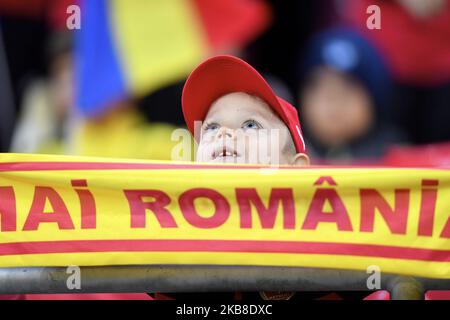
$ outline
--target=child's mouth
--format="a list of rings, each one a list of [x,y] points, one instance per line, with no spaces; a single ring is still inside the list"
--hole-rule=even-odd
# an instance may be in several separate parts
[[[225,146],[219,148],[217,148],[213,151],[212,158],[213,160],[218,159],[230,158],[234,158],[238,157],[238,156],[237,152]]]

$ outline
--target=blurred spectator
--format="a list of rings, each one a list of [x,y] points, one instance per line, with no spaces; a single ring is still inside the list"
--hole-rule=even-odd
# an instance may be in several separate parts
[[[26,104],[23,100],[26,94],[28,102],[32,96],[40,100],[37,104],[42,106],[43,96],[44,78],[47,73],[44,51],[47,41],[47,35],[50,30],[63,30],[66,26],[66,21],[67,16],[66,9],[69,4],[75,4],[78,0],[29,0],[25,1],[7,0],[0,0],[0,37],[5,47],[0,49],[0,73],[1,116],[0,130],[1,134],[0,148],[4,151],[10,151],[11,140],[16,119],[16,115],[19,115],[21,106]],[[6,60],[7,67],[2,66]],[[35,144],[36,139],[29,144]],[[29,146],[24,149],[30,150]],[[35,82],[36,77],[39,81]],[[37,109],[41,109],[38,105]]]
[[[426,143],[450,140],[450,127],[447,122],[450,117],[450,1],[446,0],[363,0],[361,1],[347,1],[344,19],[363,32],[375,43],[385,57],[389,66],[398,85],[393,106],[394,120],[406,130],[411,140],[415,143]],[[381,11],[381,30],[369,30],[366,26],[366,21],[368,17],[366,10],[368,6],[373,4],[378,5]]]
[[[30,81],[24,92],[23,104],[21,110],[16,126],[11,147],[11,152],[35,153],[33,152],[58,153],[70,153],[64,146],[67,141],[72,118],[73,106],[73,86],[72,47],[71,34],[67,32],[56,32],[50,37],[47,47],[47,57],[49,73],[48,78],[36,78]]]
[[[345,28],[337,28],[322,33],[313,38],[307,50],[305,59],[300,67],[303,80],[299,90],[300,99],[299,104],[305,132],[308,152],[313,160],[348,162],[356,160],[363,161],[372,161],[380,158],[388,146],[403,141],[402,134],[387,123],[389,108],[391,87],[389,74],[380,55],[371,44],[356,32]]]

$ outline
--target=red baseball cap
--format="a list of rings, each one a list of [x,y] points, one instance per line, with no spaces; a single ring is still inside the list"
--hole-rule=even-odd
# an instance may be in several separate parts
[[[265,80],[254,68],[244,61],[236,57],[227,55],[219,55],[211,58],[203,62],[191,73],[186,82],[183,89],[182,100],[182,109],[187,126],[190,132],[194,135],[194,125],[195,121],[204,121],[209,109],[214,101],[224,95],[234,92],[243,92],[257,96],[265,101],[278,115],[288,128],[290,132],[297,151],[299,153],[305,153],[305,145],[298,115],[296,108],[275,94],[270,86]]]

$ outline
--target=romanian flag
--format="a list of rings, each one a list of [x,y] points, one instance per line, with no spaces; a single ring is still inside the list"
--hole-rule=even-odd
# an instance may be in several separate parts
[[[141,96],[182,79],[203,59],[211,55],[238,49],[258,36],[270,23],[270,10],[262,0],[82,0],[81,4],[81,30],[77,31],[75,56],[77,104],[83,115],[92,117],[99,115],[119,101],[127,97]]]

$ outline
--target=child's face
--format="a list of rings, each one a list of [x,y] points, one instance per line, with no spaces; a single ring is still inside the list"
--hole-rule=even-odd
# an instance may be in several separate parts
[[[291,135],[287,127],[264,101],[252,95],[237,92],[225,95],[215,101],[212,105],[202,125],[201,133],[196,160],[198,162],[233,163],[274,164],[290,164],[305,165],[309,162],[305,154],[296,154]]]
[[[374,114],[371,98],[362,85],[347,78],[342,74],[330,69],[320,68],[312,76],[309,82],[303,90],[301,99],[303,106],[302,112],[303,119],[313,136],[320,142],[326,146],[332,147],[336,147],[346,143],[365,134],[372,125]]]

